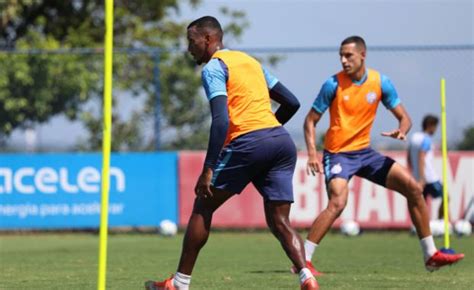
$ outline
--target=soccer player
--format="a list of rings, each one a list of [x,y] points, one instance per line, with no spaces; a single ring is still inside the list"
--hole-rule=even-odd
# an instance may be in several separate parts
[[[320,289],[310,270],[305,267],[303,241],[290,225],[289,214],[293,196],[292,179],[296,161],[296,148],[290,136],[282,126],[295,114],[300,105],[295,96],[256,60],[243,52],[225,49],[222,42],[223,32],[219,23],[214,17],[205,16],[190,23],[187,30],[188,50],[198,64],[206,63],[202,71],[202,81],[210,106],[212,118],[208,148],[202,172],[195,187],[196,199],[184,238],[180,261],[175,275],[161,282],[148,281],[145,285],[147,289],[189,289],[191,275],[200,250],[205,244],[209,235],[213,212],[232,196],[241,192],[248,183],[253,183],[263,198],[266,221],[271,231],[279,241],[287,255],[297,268],[299,274],[301,289]],[[274,114],[271,109],[271,98],[281,105]]]
[[[310,264],[313,253],[331,226],[346,206],[348,195],[348,183],[352,176],[356,175],[400,193],[406,197],[410,216],[416,228],[424,258],[426,268],[430,271],[436,270],[440,267],[454,263],[464,258],[464,254],[447,254],[437,250],[429,226],[429,219],[426,205],[422,195],[422,189],[419,184],[406,169],[392,159],[376,152],[370,146],[370,133],[378,105],[381,101],[399,122],[398,128],[389,132],[383,132],[382,135],[404,141],[411,126],[411,121],[401,102],[393,85],[387,77],[372,69],[367,69],[365,64],[366,52],[365,40],[358,36],[350,36],[341,43],[339,54],[343,70],[330,78],[324,83],[304,122],[305,139],[308,153],[307,174],[324,173],[329,199],[327,206],[314,221],[305,242],[306,259]],[[330,114],[330,126],[325,137],[323,163],[318,158],[315,142],[315,127],[322,115],[329,108]]]
[[[409,140],[409,145],[407,153],[407,160],[408,166],[416,180],[420,183],[421,188],[423,188],[423,195],[426,199],[429,194],[433,198],[438,198],[442,197],[443,193],[442,185],[433,165],[433,150],[432,137],[436,131],[438,123],[438,117],[431,115],[424,116],[422,123],[422,127],[423,131],[414,133]],[[438,219],[443,219],[443,200],[438,210]]]

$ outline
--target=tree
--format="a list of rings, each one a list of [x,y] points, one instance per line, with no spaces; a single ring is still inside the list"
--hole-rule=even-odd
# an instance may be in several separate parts
[[[33,122],[44,122],[53,116],[64,112],[70,119],[81,119],[91,136],[78,147],[84,150],[98,150],[101,145],[102,123],[100,113],[84,105],[91,102],[100,104],[102,85],[102,56],[99,49],[97,54],[71,54],[43,55],[0,53],[0,135],[8,136],[15,128],[27,126]],[[209,115],[205,98],[201,96],[200,81],[194,63],[179,50],[185,42],[185,30],[187,23],[173,20],[180,7],[177,0],[157,1],[151,0],[137,1],[115,0],[114,46],[139,49],[150,47],[160,51],[160,75],[163,130],[175,136],[163,147],[176,149],[185,148],[205,148],[208,131]],[[0,24],[0,46],[9,49],[51,49],[84,47],[101,48],[103,44],[104,22],[103,1],[83,0],[70,1],[54,0],[9,0],[0,4],[1,15]],[[114,88],[148,96],[143,111],[134,112],[129,120],[121,120],[116,113],[113,117],[113,150],[147,150],[153,147],[152,141],[144,139],[143,124],[152,120],[156,100],[153,73],[156,54],[145,53],[130,55],[114,54],[114,80]],[[220,10],[231,21],[224,27],[227,39],[237,38],[248,24],[242,11]],[[193,6],[199,5],[200,0],[190,0],[186,3]]]
[[[464,129],[464,136],[462,141],[458,144],[457,149],[462,150],[474,150],[474,125],[471,125]]]
[[[63,113],[71,119],[77,118],[81,104],[87,101],[92,93],[98,90],[97,84],[101,74],[93,67],[98,65],[87,61],[86,56],[80,55],[54,55],[36,54],[32,55],[22,54],[0,53],[0,96],[0,132],[8,136],[16,127],[24,127],[36,122],[44,122],[54,115]],[[40,36],[37,32],[30,32],[15,44],[18,49],[28,48],[33,45],[39,48],[56,49],[60,47],[59,42],[53,38]]]

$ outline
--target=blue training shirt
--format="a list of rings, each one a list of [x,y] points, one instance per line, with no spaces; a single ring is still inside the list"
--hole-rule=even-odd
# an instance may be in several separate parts
[[[315,111],[321,114],[327,110],[335,96],[338,85],[337,77],[334,75],[325,82],[322,87],[319,93],[312,106]],[[381,73],[381,82],[382,98],[382,102],[387,109],[392,109],[401,103],[395,88],[389,78]],[[353,81],[354,84],[358,85],[362,85],[366,81],[367,77],[367,70],[364,75],[360,81]]]

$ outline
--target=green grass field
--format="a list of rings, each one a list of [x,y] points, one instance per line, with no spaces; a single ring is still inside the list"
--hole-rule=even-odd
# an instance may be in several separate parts
[[[457,265],[430,274],[424,270],[418,240],[407,233],[381,233],[366,233],[358,237],[350,238],[337,234],[329,234],[316,253],[316,267],[326,274],[318,279],[321,289],[474,289],[474,236],[467,238],[452,237],[452,246],[459,252],[463,252],[468,256]],[[90,234],[30,234],[26,235],[0,235],[0,289],[96,289],[97,273],[98,235]],[[276,240],[267,232],[217,232],[212,234],[208,243],[202,252],[193,274],[192,289],[298,289],[297,276],[289,273],[290,264]],[[175,271],[182,240],[182,234],[171,238],[165,238],[151,234],[118,234],[109,236],[107,289],[142,289],[143,282],[148,279],[164,278]],[[442,246],[442,239],[437,239],[438,246]]]

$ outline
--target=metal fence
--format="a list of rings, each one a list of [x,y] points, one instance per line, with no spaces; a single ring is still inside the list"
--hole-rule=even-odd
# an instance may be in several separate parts
[[[412,117],[415,131],[420,129],[420,122],[425,113],[439,113],[439,81],[442,76],[447,80],[447,98],[448,142],[452,148],[463,136],[463,129],[474,123],[474,44],[461,45],[393,46],[368,46],[367,66],[375,69],[388,76],[395,85],[403,103]],[[143,115],[139,122],[143,136],[140,142],[153,144],[143,151],[164,148],[173,150],[173,141],[179,132],[170,125],[162,113],[163,107],[173,102],[172,97],[165,94],[170,86],[170,79],[163,80],[160,70],[176,63],[167,62],[161,57],[163,53],[172,53],[176,58],[184,55],[184,51],[163,51],[151,48],[135,49],[115,49],[114,92],[116,118],[120,118],[125,123],[145,110],[152,113]],[[295,93],[302,103],[301,109],[286,126],[294,138],[299,148],[304,149],[302,123],[305,116],[324,81],[340,69],[338,47],[317,47],[289,48],[242,48],[262,61],[277,78]],[[62,112],[46,122],[31,122],[25,127],[17,129],[1,144],[1,151],[70,151],[81,150],[81,145],[88,141],[89,132],[80,121],[70,121],[66,116],[68,112]],[[6,51],[0,52],[0,62],[11,61],[15,58],[29,58],[27,63],[33,67],[37,65],[60,66],[78,62],[84,64],[77,77],[85,78],[91,83],[90,99],[82,105],[83,111],[100,116],[101,109],[102,49],[81,49]],[[373,130],[373,142],[377,148],[392,149],[403,148],[402,144],[380,137],[379,132],[391,129],[398,124],[388,111],[380,109]],[[33,92],[41,94],[42,83],[47,90],[57,90],[56,97],[61,98],[61,82],[56,86],[55,79],[44,79],[44,75],[38,74],[31,80],[38,88]],[[319,134],[328,126],[328,118],[324,116],[318,129]],[[200,91],[200,101],[205,102],[204,92]],[[194,149],[203,147],[194,147],[191,142],[185,149]],[[119,149],[126,152],[131,147],[126,147]],[[197,67],[195,73],[198,78],[200,71]],[[154,103],[149,101],[150,96],[155,99]],[[279,60],[272,65],[274,59]],[[73,69],[71,77],[75,77]],[[1,68],[6,63],[0,63]],[[15,90],[21,92],[21,87]],[[137,79],[141,80],[137,86]]]

